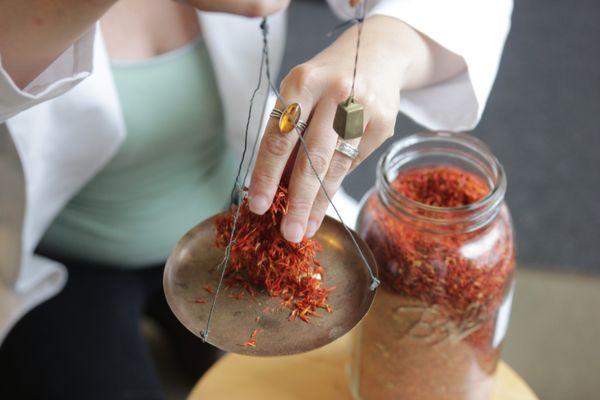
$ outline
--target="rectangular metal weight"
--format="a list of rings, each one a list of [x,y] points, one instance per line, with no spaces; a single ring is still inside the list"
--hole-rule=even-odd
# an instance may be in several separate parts
[[[342,139],[347,140],[357,138],[363,135],[364,110],[362,105],[354,101],[352,96],[345,101],[339,104],[334,119],[334,129]]]

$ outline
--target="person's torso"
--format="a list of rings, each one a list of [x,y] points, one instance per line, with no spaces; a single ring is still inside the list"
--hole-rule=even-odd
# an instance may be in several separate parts
[[[202,33],[197,12],[194,8],[184,3],[171,0],[154,0],[150,3],[146,0],[118,0],[105,14],[100,21],[102,32],[109,57],[113,60],[124,60],[129,61],[149,59],[176,49],[194,40]]]
[[[192,42],[162,54],[141,60],[118,52],[122,57],[133,61],[112,61],[112,72],[127,133],[119,151],[101,171],[67,204],[46,233],[39,247],[43,253],[121,267],[139,267],[163,261],[178,238],[197,222],[219,211],[225,206],[230,189],[227,183],[233,179],[234,161],[225,141],[222,107],[209,56],[201,37],[197,36]]]

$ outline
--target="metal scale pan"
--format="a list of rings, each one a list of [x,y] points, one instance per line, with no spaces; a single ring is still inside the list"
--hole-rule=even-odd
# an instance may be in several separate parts
[[[239,289],[230,290],[223,287],[219,293],[207,342],[225,351],[254,356],[266,356],[287,355],[304,352],[326,345],[350,331],[368,311],[374,299],[375,291],[370,290],[371,278],[343,225],[327,216],[320,229],[315,236],[324,249],[316,254],[325,269],[325,286],[335,288],[329,296],[328,303],[334,309],[331,313],[321,310],[307,323],[299,319],[288,320],[290,310],[281,306],[281,298],[270,297],[263,291],[258,291],[254,299],[246,293],[240,301],[228,296],[233,293],[239,293]],[[209,311],[214,294],[210,294],[203,288],[207,285],[216,290],[221,272],[216,269],[223,259],[224,251],[215,247],[215,216],[200,223],[181,238],[168,259],[164,273],[164,289],[169,306],[184,326],[197,336],[205,329]],[[376,264],[370,249],[356,234],[357,241],[370,265],[374,268]],[[256,347],[242,347],[255,329],[261,329],[256,338]],[[194,302],[199,298],[209,300],[203,304]]]

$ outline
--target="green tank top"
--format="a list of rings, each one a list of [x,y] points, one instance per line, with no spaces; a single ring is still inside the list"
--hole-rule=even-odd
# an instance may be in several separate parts
[[[226,143],[223,114],[213,69],[203,41],[199,40],[181,48],[149,60],[135,62],[113,63],[112,69],[127,133],[124,143],[114,158],[70,201],[53,222],[40,243],[39,250],[43,253],[120,268],[137,268],[164,262],[177,240],[198,222],[222,210],[227,205],[235,172],[234,158]]]

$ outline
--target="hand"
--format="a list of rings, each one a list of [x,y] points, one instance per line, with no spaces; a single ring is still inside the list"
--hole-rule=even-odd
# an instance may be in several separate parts
[[[251,17],[261,17],[269,15],[286,8],[289,4],[289,0],[184,0],[184,2],[196,8],[204,11],[229,13]]]
[[[355,93],[355,99],[365,107],[365,130],[362,138],[348,141],[359,148],[359,155],[354,162],[347,156],[334,150],[338,136],[332,127],[337,105],[348,97],[351,90],[357,35],[357,27],[350,28],[328,48],[309,61],[294,68],[282,81],[280,93],[288,104],[298,101],[303,109],[301,119],[307,121],[308,127],[304,135],[310,158],[330,197],[337,191],[348,171],[362,161],[387,139],[393,135],[395,122],[399,109],[400,91],[405,81],[405,75],[410,66],[410,38],[419,35],[401,21],[389,17],[377,16],[366,20],[364,25]],[[295,160],[288,187],[289,209],[281,224],[282,235],[290,242],[299,242],[305,236],[312,237],[324,218],[328,203],[308,162],[304,151],[300,149]],[[250,209],[257,214],[264,214],[270,205],[285,168],[297,144],[298,136],[295,131],[285,134],[279,132],[277,119],[271,118],[262,139],[249,191]],[[276,107],[283,109],[283,105],[279,102]],[[399,40],[399,35],[406,39]]]

